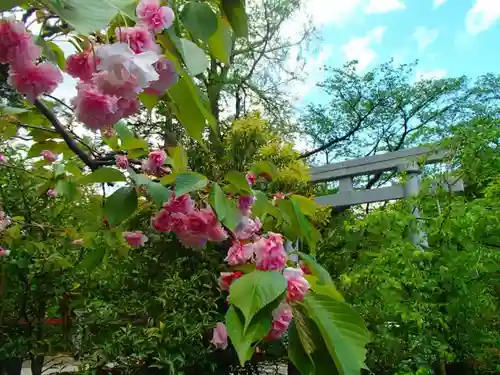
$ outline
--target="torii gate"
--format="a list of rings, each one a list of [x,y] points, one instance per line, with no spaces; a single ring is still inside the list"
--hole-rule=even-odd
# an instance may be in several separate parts
[[[420,176],[422,171],[421,164],[432,164],[442,161],[448,154],[444,151],[438,151],[425,147],[417,147],[378,155],[310,168],[312,183],[331,181],[339,181],[339,190],[337,194],[315,197],[316,203],[323,205],[331,205],[335,207],[347,207],[359,204],[388,201],[410,197],[419,193],[420,189]],[[353,186],[353,177],[373,174],[387,171],[405,172],[407,176],[406,184],[392,184],[392,186],[368,189],[355,190]],[[464,190],[463,181],[459,179],[450,184],[446,183],[446,188],[454,192],[460,192]],[[417,244],[427,244],[421,235],[412,236],[412,243]],[[416,217],[420,217],[418,208],[414,208],[413,213]]]

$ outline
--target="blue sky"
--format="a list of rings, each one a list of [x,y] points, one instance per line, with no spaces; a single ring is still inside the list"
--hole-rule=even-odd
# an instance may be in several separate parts
[[[474,77],[487,72],[500,73],[500,0],[306,0],[306,9],[313,21],[319,28],[322,40],[317,49],[311,56],[309,67],[309,80],[301,91],[302,104],[320,99],[313,84],[323,77],[320,67],[325,64],[340,67],[346,60],[358,58],[360,70],[365,71],[393,57],[397,63],[411,62],[418,58],[420,62],[416,78],[449,77],[465,74]]]

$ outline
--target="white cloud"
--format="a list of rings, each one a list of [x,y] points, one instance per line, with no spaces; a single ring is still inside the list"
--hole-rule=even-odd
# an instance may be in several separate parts
[[[433,6],[435,10],[437,8],[444,4],[447,0],[434,0],[434,3]]]
[[[465,22],[467,32],[471,35],[476,35],[486,30],[492,26],[500,17],[500,1],[496,0],[475,0],[475,5],[468,11]]]
[[[359,71],[363,71],[377,56],[376,52],[371,47],[371,43],[379,43],[381,42],[386,29],[385,27],[379,27],[369,32],[366,36],[352,39],[341,47],[341,50],[345,56],[346,60],[358,60],[358,67]]]
[[[417,41],[419,53],[423,51],[438,38],[439,32],[437,29],[429,29],[423,26],[418,26],[415,30],[413,34],[413,38]]]
[[[416,73],[416,77],[415,77],[417,81],[424,80],[439,79],[443,78],[447,75],[447,71],[443,69],[439,70],[431,71],[421,71],[417,70]]]
[[[370,14],[376,14],[385,13],[398,10],[402,10],[406,8],[404,2],[401,0],[370,0],[368,4],[364,9],[365,13]],[[348,0],[345,1],[348,2]]]

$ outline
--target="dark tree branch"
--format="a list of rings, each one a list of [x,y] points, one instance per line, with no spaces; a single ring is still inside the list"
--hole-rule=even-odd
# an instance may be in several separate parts
[[[72,138],[70,134],[61,123],[52,111],[44,103],[37,99],[34,103],[35,107],[47,118],[54,127],[56,131],[60,134],[70,149],[92,170],[98,169],[98,167],[93,159],[85,152],[79,147],[76,141]]]

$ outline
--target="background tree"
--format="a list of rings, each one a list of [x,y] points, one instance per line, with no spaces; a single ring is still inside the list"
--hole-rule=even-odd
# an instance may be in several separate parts
[[[400,149],[434,141],[446,135],[451,126],[461,121],[468,121],[481,111],[491,110],[493,101],[498,109],[498,86],[491,85],[495,78],[494,74],[481,77],[474,83],[465,77],[415,81],[415,71],[418,63],[394,66],[392,61],[381,65],[369,72],[361,74],[356,71],[357,61],[352,61],[340,68],[326,68],[327,78],[318,85],[328,97],[327,104],[310,104],[301,118],[302,131],[309,136],[316,148],[309,152],[304,153],[301,157],[309,157],[321,154],[326,162],[331,162],[339,158],[356,158]]]

